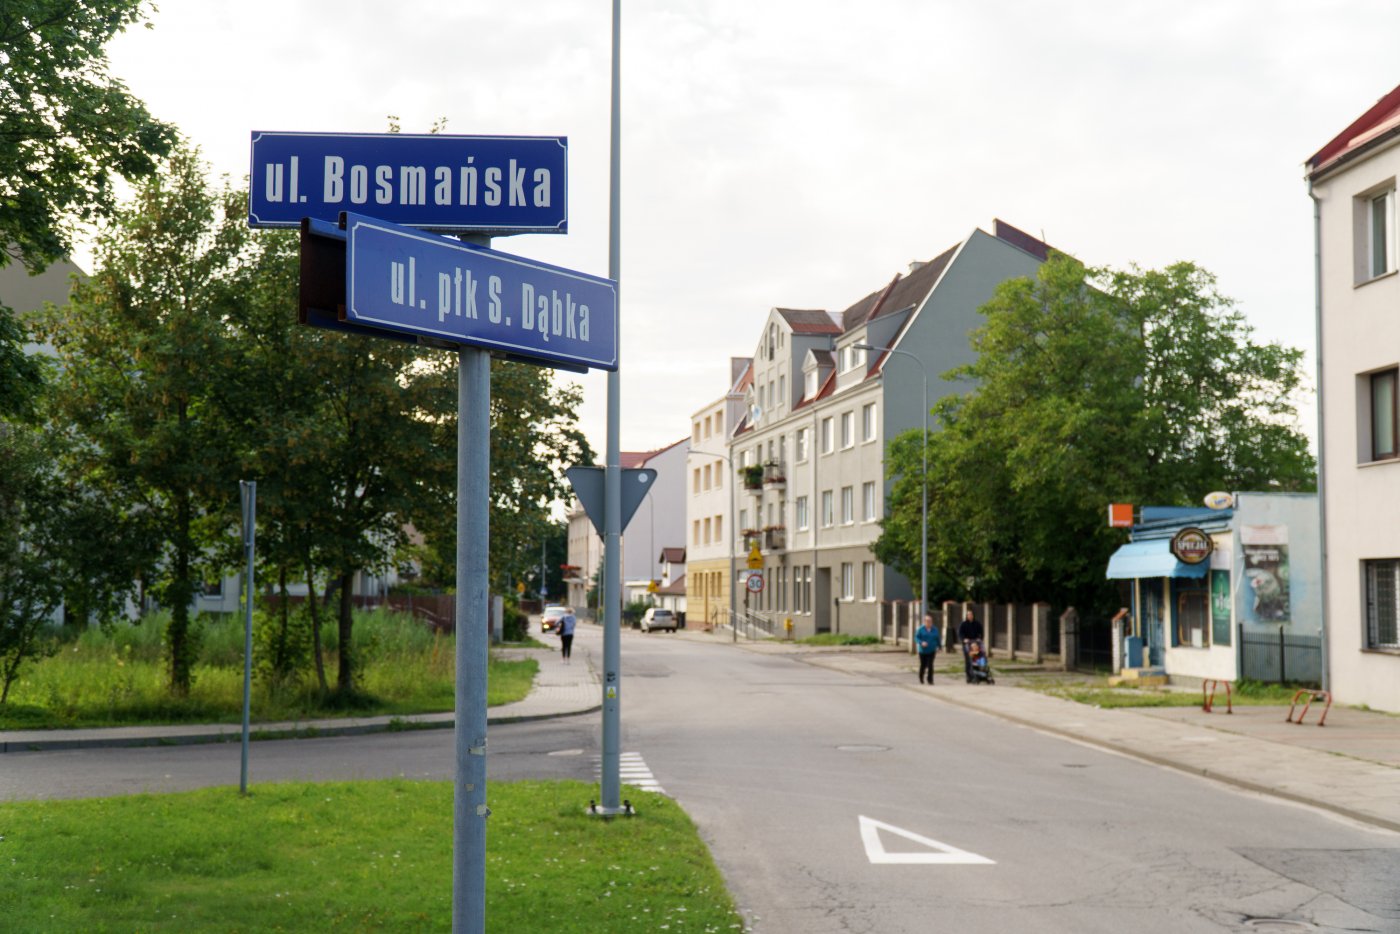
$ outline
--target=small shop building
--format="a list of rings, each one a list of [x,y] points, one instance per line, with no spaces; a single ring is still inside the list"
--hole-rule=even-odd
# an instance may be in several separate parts
[[[1127,542],[1111,556],[1106,577],[1124,582],[1129,612],[1124,628],[1121,667],[1129,673],[1156,672],[1175,682],[1195,683],[1207,680],[1319,683],[1322,677],[1322,591],[1318,503],[1316,494],[1240,493],[1218,497],[1220,508],[1142,507]]]

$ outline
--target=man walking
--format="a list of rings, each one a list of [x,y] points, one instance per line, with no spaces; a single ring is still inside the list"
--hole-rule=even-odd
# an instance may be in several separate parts
[[[571,649],[576,623],[576,619],[570,607],[559,620],[557,630],[561,640],[561,649],[563,661],[567,664],[571,657]]]
[[[970,608],[966,611],[965,618],[958,628],[958,637],[961,642],[965,666],[965,676],[968,683],[972,683],[973,678],[971,665],[970,648],[973,641],[981,642],[985,636],[982,624],[976,620],[973,612]],[[982,650],[985,652],[985,645]]]
[[[925,682],[925,676],[927,676],[927,684],[934,684],[934,663],[940,642],[940,630],[934,624],[932,615],[924,614],[922,626],[916,631],[916,641],[919,660],[919,679],[921,684]]]

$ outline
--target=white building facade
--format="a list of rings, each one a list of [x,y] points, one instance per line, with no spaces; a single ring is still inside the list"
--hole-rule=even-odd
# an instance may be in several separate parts
[[[731,358],[727,393],[691,415],[691,443],[687,459],[687,626],[695,629],[727,623],[731,597],[731,544],[737,504],[736,480],[729,462],[729,441],[744,415],[746,393],[751,380],[752,362],[749,358]]]
[[[1314,206],[1318,288],[1319,485],[1322,498],[1324,571],[1326,584],[1327,683],[1336,701],[1400,712],[1400,497],[1400,433],[1397,429],[1397,392],[1400,375],[1400,261],[1396,190],[1400,170],[1400,89],[1396,87],[1307,161],[1307,179]]]

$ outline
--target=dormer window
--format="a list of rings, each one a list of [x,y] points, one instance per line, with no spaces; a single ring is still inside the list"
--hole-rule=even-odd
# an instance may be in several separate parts
[[[804,392],[805,398],[810,399],[815,397],[818,389],[818,373],[815,368],[805,375],[805,388]]]

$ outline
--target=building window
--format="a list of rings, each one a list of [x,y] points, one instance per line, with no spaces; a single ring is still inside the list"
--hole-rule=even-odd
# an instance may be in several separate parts
[[[703,541],[707,546],[712,540],[712,522],[710,518],[705,518],[703,521]]]
[[[1366,585],[1366,612],[1367,618],[1366,647],[1370,649],[1400,649],[1400,632],[1397,624],[1400,619],[1400,559],[1364,561]]]
[[[209,598],[221,598],[223,595],[223,579],[213,581],[207,581],[202,584],[202,596]]]
[[[805,494],[796,498],[795,503],[795,519],[797,530],[807,530],[809,526],[808,505],[808,498]]]
[[[865,405],[862,409],[862,441],[869,442],[876,440],[876,404],[872,402]]]
[[[741,530],[749,528],[748,519],[748,511],[744,509],[739,511],[739,517],[738,521]]]
[[[701,472],[699,467],[694,468],[693,477],[693,493],[697,494],[701,492]]]
[[[724,541],[723,518],[720,514],[714,517],[714,540],[718,543]]]
[[[854,567],[853,563],[847,562],[843,562],[840,566],[841,595],[843,600],[851,601],[854,600]]]
[[[698,519],[693,520],[692,541],[693,545],[698,546],[701,544],[700,529],[700,520]]]
[[[874,521],[876,518],[876,486],[874,481],[869,481],[862,484],[862,512],[864,521]]]
[[[830,490],[822,491],[821,498],[821,524],[823,528],[831,527],[834,523],[833,498],[833,492]]]
[[[795,456],[798,463],[807,461],[808,437],[808,428],[800,428],[796,430],[795,441]]]
[[[834,449],[834,426],[832,417],[826,417],[821,422],[821,450],[823,454],[830,454]]]
[[[815,397],[818,389],[817,381],[818,377],[818,372],[814,370],[805,374],[805,397],[811,399]]]
[[[723,488],[723,482],[724,472],[720,461],[716,461],[713,466],[714,485],[717,490]]]
[[[697,420],[693,425],[693,443],[698,444],[701,439],[701,423]]]
[[[1184,590],[1177,595],[1177,611],[1176,616],[1178,645],[1201,648],[1210,646],[1209,601],[1209,592],[1203,589]]]
[[[854,504],[853,487],[847,486],[841,489],[841,519],[842,523],[848,525],[854,523]]]
[[[1382,194],[1369,199],[1367,223],[1368,231],[1367,243],[1368,267],[1369,275],[1373,278],[1395,270],[1395,231],[1394,227],[1395,209],[1395,191],[1393,189]]]
[[[862,595],[863,599],[872,601],[876,599],[876,575],[874,562],[862,562]]]
[[[703,489],[708,490],[712,488],[712,469],[711,465],[704,465],[703,470]]]
[[[848,448],[854,445],[854,412],[845,412],[841,414],[841,444],[843,448]]]
[[[1371,460],[1394,459],[1397,455],[1397,430],[1400,424],[1397,420],[1397,375],[1400,370],[1393,369],[1383,372],[1372,374],[1370,380]]]
[[[778,380],[778,399],[777,401],[779,405],[785,405],[787,398],[785,375],[780,374]]]

